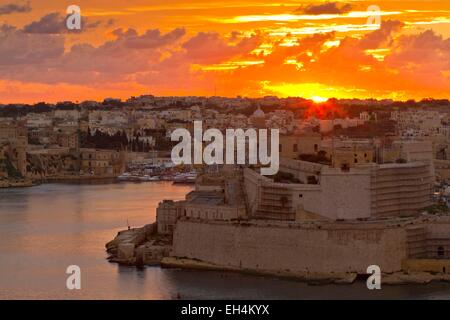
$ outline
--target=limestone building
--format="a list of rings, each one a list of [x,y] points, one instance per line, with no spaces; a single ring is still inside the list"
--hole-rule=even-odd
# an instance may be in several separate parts
[[[98,176],[110,177],[114,177],[119,175],[123,173],[124,169],[124,153],[112,150],[107,150],[84,148],[80,148],[81,160],[81,170],[86,174],[92,174]]]
[[[18,173],[23,177],[25,177],[27,172],[27,157],[26,153],[27,151],[28,141],[27,130],[23,123],[17,122],[0,122],[0,143],[4,160],[2,161],[6,161],[13,166]]]
[[[277,183],[253,170],[245,169],[245,185],[249,201],[249,216],[262,219],[291,220],[312,219],[363,219],[386,216],[396,216],[415,215],[431,204],[431,197],[434,178],[430,163],[420,161],[401,164],[379,164],[371,163],[347,169],[324,166],[320,167],[296,160],[283,160],[280,170],[284,170],[301,178],[307,175],[314,175],[319,182],[315,184],[301,183]]]

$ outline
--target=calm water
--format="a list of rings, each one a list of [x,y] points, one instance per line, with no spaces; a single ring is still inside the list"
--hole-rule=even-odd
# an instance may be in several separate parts
[[[113,238],[119,230],[126,228],[127,219],[132,226],[140,226],[155,220],[155,209],[162,198],[181,199],[192,188],[188,186],[175,186],[165,182],[137,184],[130,183],[110,184],[49,184],[23,189],[0,189],[0,299],[171,299],[179,295],[186,299],[308,299],[329,298],[333,299],[352,298],[407,298],[412,299],[423,298],[430,299],[441,298],[450,299],[450,284],[435,284],[424,286],[385,286],[380,291],[368,291],[363,283],[357,283],[351,286],[341,285],[313,286],[290,280],[225,273],[161,269],[157,267],[147,267],[139,269],[111,264],[106,261],[105,243]],[[65,271],[68,265],[80,265],[82,272],[82,290],[68,291],[65,286],[66,276]]]

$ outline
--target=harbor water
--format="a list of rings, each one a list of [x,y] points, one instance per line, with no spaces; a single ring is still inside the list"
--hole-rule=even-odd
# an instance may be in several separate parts
[[[126,228],[128,222],[133,228],[155,221],[157,204],[163,199],[183,199],[186,193],[193,189],[193,185],[174,185],[170,182],[155,182],[135,183],[131,182],[109,183],[90,184],[46,184],[29,188],[0,189],[0,299],[218,299],[450,299],[450,283],[434,283],[427,285],[382,286],[382,290],[368,290],[364,282],[358,282],[352,285],[335,285],[313,286],[293,280],[220,272],[196,271],[147,267],[140,268],[120,266],[106,261],[105,243],[114,238],[118,231]],[[81,290],[68,290],[66,286],[66,270],[71,264],[81,267]]]

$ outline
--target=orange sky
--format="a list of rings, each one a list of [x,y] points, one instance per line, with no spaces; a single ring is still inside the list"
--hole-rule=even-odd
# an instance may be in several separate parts
[[[168,95],[277,96],[302,96],[306,98],[368,98],[419,99],[427,97],[450,98],[450,0],[426,1],[391,0],[329,2],[325,1],[282,1],[272,2],[252,0],[229,1],[133,0],[30,0],[0,0],[0,103],[74,100],[100,100],[106,97],[126,97],[143,94]],[[72,4],[80,5],[84,27],[80,33],[67,32],[64,26],[65,9]],[[367,24],[367,7],[373,4],[379,6],[382,12],[380,26]]]

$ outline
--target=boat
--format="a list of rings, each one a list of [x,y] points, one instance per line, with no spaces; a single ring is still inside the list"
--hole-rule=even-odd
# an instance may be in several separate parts
[[[138,174],[134,173],[129,173],[127,172],[117,177],[118,180],[123,181],[132,181],[136,182],[147,181],[148,178],[150,178],[150,176],[142,176]]]
[[[165,174],[167,175],[162,175],[160,178],[160,180],[167,181],[173,181],[174,177],[171,175],[169,175]]]
[[[148,181],[150,180],[148,179],[152,178],[148,175],[142,175],[144,176],[139,176],[139,181],[145,181],[143,182]]]
[[[131,174],[126,172],[127,173],[124,173],[118,176],[117,179],[123,181],[128,181],[132,179],[132,175]]]
[[[195,183],[197,178],[197,177],[196,173],[195,175],[190,175],[186,177],[186,183]]]
[[[191,173],[184,173],[178,174],[174,177],[173,182],[174,184],[195,183],[197,176],[198,175],[194,172],[189,172]]]
[[[158,176],[155,176],[145,175],[140,177],[139,176],[139,180],[145,182],[154,181],[158,181],[160,180]]]

